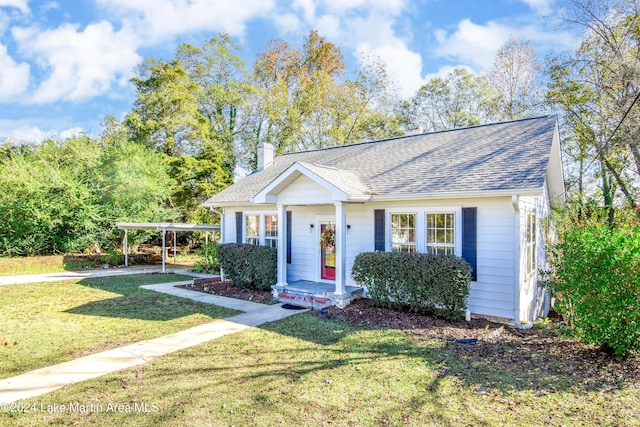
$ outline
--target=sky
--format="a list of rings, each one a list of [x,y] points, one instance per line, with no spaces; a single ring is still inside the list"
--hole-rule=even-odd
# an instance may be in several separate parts
[[[250,66],[273,38],[285,39],[294,47],[300,47],[304,36],[314,29],[342,50],[348,70],[355,70],[362,55],[375,55],[384,61],[402,96],[409,97],[431,77],[446,74],[456,67],[464,67],[479,75],[490,66],[498,49],[511,36],[529,41],[541,58],[576,48],[578,39],[558,20],[559,0],[178,0],[0,0],[0,141],[8,139],[18,142],[37,142],[47,138],[63,138],[82,132],[96,136],[100,131],[100,124],[108,115],[121,119],[133,106],[135,91],[129,80],[135,75],[137,66],[147,58],[171,60],[179,44],[186,42],[198,46],[217,33],[228,33],[242,48],[240,55]]]

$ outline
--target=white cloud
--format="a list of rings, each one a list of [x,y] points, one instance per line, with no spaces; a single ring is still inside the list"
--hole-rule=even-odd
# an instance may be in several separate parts
[[[47,139],[58,140],[81,135],[87,132],[81,127],[73,127],[65,128],[51,119],[43,119],[32,117],[27,117],[17,120],[0,120],[0,146],[3,140],[8,140],[17,143],[24,143],[37,144]]]
[[[4,45],[0,44],[0,102],[6,102],[14,99],[19,95],[26,91],[29,83],[30,67],[28,63],[18,63],[8,54],[7,49]]]
[[[135,66],[140,63],[141,58],[137,53],[137,39],[126,27],[116,32],[110,23],[103,21],[88,25],[83,31],[76,25],[66,24],[54,29],[44,31],[35,27],[13,29],[13,34],[24,56],[33,58],[38,65],[49,73],[29,100],[33,103],[47,103],[61,100],[74,101],[84,100],[107,93],[115,86],[126,86]]]
[[[77,127],[76,127],[64,130],[59,133],[59,137],[62,139],[65,139],[73,137],[81,136],[85,134],[85,130],[83,128]]]
[[[552,5],[554,2],[554,0],[520,0],[526,4],[532,9],[541,15],[549,15],[553,10]]]
[[[22,13],[26,14],[29,13],[28,0],[0,0],[0,7],[10,7],[19,9]]]
[[[133,2],[129,0],[98,0],[99,3],[131,26],[142,39],[145,44],[153,44],[171,39],[176,35],[201,31],[211,31],[224,32],[236,37],[242,37],[245,32],[247,22],[255,18],[265,16],[274,6],[274,0],[245,0],[239,1],[217,0],[137,0]]]
[[[478,72],[482,72],[491,66],[498,49],[512,36],[530,41],[533,48],[539,51],[548,51],[558,49],[563,50],[572,48],[575,44],[575,37],[566,32],[560,32],[550,33],[535,25],[529,25],[514,27],[504,25],[491,21],[483,25],[477,24],[468,19],[459,22],[455,31],[450,34],[441,29],[435,30],[434,34],[438,44],[434,51],[436,55],[470,66]]]
[[[273,18],[278,28],[284,33],[297,33],[301,32],[302,24],[298,16],[292,13],[286,13]]]
[[[452,34],[448,34],[443,30],[436,30],[435,37],[439,44],[435,51],[438,56],[445,57],[460,61],[468,64],[481,70],[488,68],[492,63],[495,55],[497,51],[513,32],[512,30],[494,22],[489,22],[485,25],[478,25],[472,22],[468,18],[459,23],[456,31]]]

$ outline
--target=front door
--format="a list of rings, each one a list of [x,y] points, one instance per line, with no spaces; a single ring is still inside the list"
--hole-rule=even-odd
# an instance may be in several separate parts
[[[321,265],[321,279],[330,280],[335,280],[335,264],[336,260],[335,247],[335,225],[328,223],[322,223],[320,226],[320,237],[321,255],[320,259]]]

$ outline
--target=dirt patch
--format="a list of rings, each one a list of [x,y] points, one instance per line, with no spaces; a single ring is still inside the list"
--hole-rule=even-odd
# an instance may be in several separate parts
[[[222,282],[202,283],[183,285],[177,286],[177,287],[216,295],[245,300],[265,304],[271,303],[272,298],[271,290],[261,290],[245,288],[240,288],[232,285],[232,283],[228,281]]]

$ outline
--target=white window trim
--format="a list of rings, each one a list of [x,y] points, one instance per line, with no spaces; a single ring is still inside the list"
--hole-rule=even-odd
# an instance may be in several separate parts
[[[243,211],[243,224],[242,233],[243,243],[247,243],[246,226],[246,217],[249,215],[257,215],[259,218],[259,246],[266,246],[265,231],[265,215],[273,215],[277,217],[277,211],[268,210],[261,210],[259,211]]]
[[[420,253],[420,247],[418,243],[419,239],[418,233],[419,227],[418,221],[419,216],[417,212],[411,209],[396,211],[388,213],[388,219],[389,229],[387,234],[389,237],[387,247],[388,245],[387,251],[393,251],[393,245],[394,243],[392,237],[392,216],[400,214],[409,215],[415,215],[415,220],[414,222],[415,226],[415,230],[414,234],[415,238],[415,251]]]
[[[453,213],[455,222],[454,251],[455,255],[462,256],[462,206],[448,206],[410,207],[395,207],[386,209],[385,228],[385,249],[388,253],[392,251],[391,234],[391,215],[402,213],[416,215],[416,251],[420,253],[427,253],[426,239],[427,237],[426,224],[426,214],[443,213]]]

